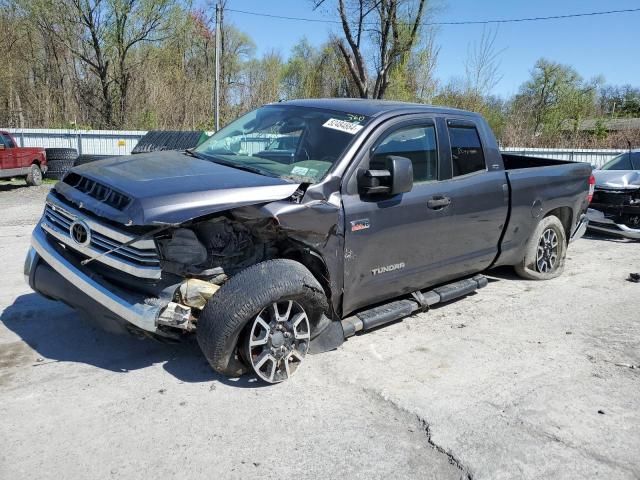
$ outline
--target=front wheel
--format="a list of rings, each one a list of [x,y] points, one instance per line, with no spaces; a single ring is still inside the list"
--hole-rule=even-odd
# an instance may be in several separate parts
[[[310,339],[310,325],[308,316],[304,308],[297,301],[289,300],[284,300],[279,302],[275,302],[261,311],[248,325],[249,329],[242,340],[243,356],[248,362],[257,376],[268,383],[276,383],[286,380],[293,375],[304,359],[308,351]]]
[[[43,177],[42,172],[40,168],[37,164],[32,164],[26,177],[26,181],[27,185],[32,186],[38,186],[42,184]]]
[[[295,261],[286,259],[277,259],[263,262],[249,267],[230,278],[210,299],[197,320],[196,336],[202,351],[214,370],[227,376],[238,376],[252,370],[255,375],[265,382],[276,383],[286,380],[296,371],[306,355],[310,342],[323,314],[328,310],[327,298],[320,284],[307,268]]]
[[[515,265],[516,273],[522,278],[534,280],[547,280],[560,276],[564,269],[567,246],[566,234],[562,223],[558,217],[551,215],[542,219],[534,231],[526,247],[525,255],[521,263]]]

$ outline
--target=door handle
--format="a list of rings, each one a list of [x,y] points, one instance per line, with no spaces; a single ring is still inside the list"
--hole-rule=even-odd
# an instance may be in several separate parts
[[[436,210],[444,208],[451,204],[451,200],[449,197],[441,196],[435,196],[428,200],[427,203],[428,208]]]

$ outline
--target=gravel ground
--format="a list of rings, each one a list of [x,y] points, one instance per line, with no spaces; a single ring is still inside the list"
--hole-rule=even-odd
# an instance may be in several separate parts
[[[520,281],[507,269],[490,272],[490,285],[474,295],[349,340],[338,350],[309,358],[294,380],[275,386],[264,386],[249,379],[229,380],[212,373],[194,342],[172,345],[114,336],[96,330],[65,306],[34,294],[23,281],[22,264],[32,227],[38,219],[49,187],[27,188],[0,183],[0,254],[4,272],[0,301],[0,478],[249,478],[461,478],[640,478],[640,368],[629,368],[640,363],[640,285],[624,281],[629,272],[640,270],[640,243],[588,237],[571,245],[565,275],[549,282]]]

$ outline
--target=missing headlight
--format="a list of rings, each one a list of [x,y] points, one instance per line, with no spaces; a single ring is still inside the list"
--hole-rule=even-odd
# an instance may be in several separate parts
[[[186,265],[198,265],[204,263],[207,259],[207,250],[203,244],[199,241],[197,235],[190,229],[181,228],[174,231],[169,239],[158,239],[158,244],[162,258],[171,262]]]

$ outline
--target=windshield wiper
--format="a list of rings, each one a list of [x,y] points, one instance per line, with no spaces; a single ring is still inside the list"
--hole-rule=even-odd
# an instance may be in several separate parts
[[[191,156],[195,158],[203,159],[203,157],[199,154],[198,154],[192,149],[185,149],[184,152],[187,155]]]
[[[198,156],[198,158],[204,158],[213,162],[219,164],[233,168],[246,171],[257,174],[270,177],[279,178],[279,176],[274,174],[269,173],[259,168],[248,165],[240,164],[225,160],[217,156],[211,155],[203,156]]]

